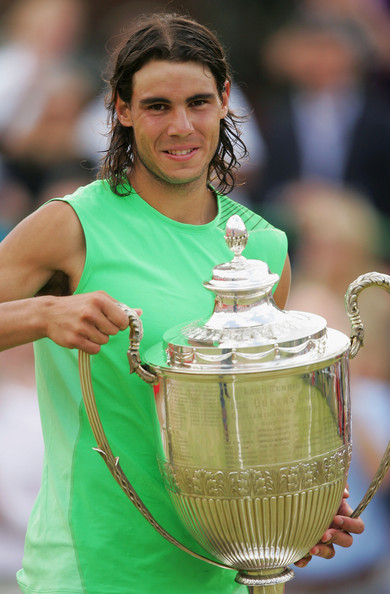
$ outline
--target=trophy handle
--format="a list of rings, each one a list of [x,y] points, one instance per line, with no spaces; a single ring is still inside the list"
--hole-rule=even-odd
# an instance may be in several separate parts
[[[141,320],[136,311],[123,303],[118,303],[118,306],[125,312],[129,319],[129,323],[130,333],[129,337],[130,341],[129,348],[127,353],[130,369],[130,373],[136,373],[144,382],[151,384],[156,384],[159,380],[157,374],[147,365],[142,365],[139,352],[139,348],[143,335],[143,328]]]
[[[374,286],[381,287],[390,293],[390,276],[388,275],[376,272],[371,272],[360,276],[350,284],[345,295],[345,307],[351,323],[351,344],[349,352],[350,358],[355,358],[361,346],[364,346],[364,330],[357,301],[360,294],[363,290],[369,287]]]
[[[390,293],[390,276],[388,275],[376,272],[372,272],[361,275],[353,282],[349,286],[345,296],[345,307],[351,323],[351,344],[349,352],[350,358],[354,358],[358,353],[361,346],[364,346],[364,328],[361,319],[357,301],[359,295],[365,288],[373,286],[381,287]],[[390,466],[390,440],[376,472],[376,473],[365,495],[350,517],[358,518],[370,502],[377,491],[385,476]]]
[[[92,384],[90,361],[90,355],[83,351],[79,351],[79,370],[82,393],[87,415],[98,446],[94,448],[102,457],[113,477],[133,504],[154,529],[169,542],[194,557],[215,566],[226,569],[238,569],[224,565],[215,561],[198,554],[191,550],[171,536],[153,517],[127,478],[119,463],[119,457],[114,456],[109,444],[102,425],[97,406]],[[138,372],[139,366],[134,370],[140,375]],[[146,372],[143,368],[142,373]]]

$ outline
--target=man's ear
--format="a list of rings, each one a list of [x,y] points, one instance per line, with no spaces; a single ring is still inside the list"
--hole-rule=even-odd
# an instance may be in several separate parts
[[[229,107],[230,87],[230,82],[226,81],[224,86],[224,90],[222,94],[221,116],[221,120],[222,119],[227,115]]]
[[[115,106],[118,119],[123,126],[128,127],[132,127],[132,120],[128,104],[124,101],[118,96],[115,102]]]

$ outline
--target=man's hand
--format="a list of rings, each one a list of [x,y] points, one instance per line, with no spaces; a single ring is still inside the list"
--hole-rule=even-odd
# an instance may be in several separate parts
[[[45,312],[46,320],[46,336],[61,346],[83,350],[90,354],[98,353],[102,345],[107,343],[111,335],[115,335],[121,330],[126,329],[129,323],[128,317],[118,305],[117,301],[104,292],[99,291],[91,293],[61,297],[44,298],[48,301]]]
[[[361,534],[364,530],[364,522],[359,518],[353,519],[350,517],[353,511],[346,500],[349,496],[348,488],[346,488],[337,514],[333,519],[332,523],[323,536],[320,542],[315,545],[309,552],[307,556],[295,563],[296,567],[305,567],[309,562],[313,555],[327,559],[331,559],[335,554],[334,545],[338,545],[347,548],[351,546],[353,541],[351,534]]]

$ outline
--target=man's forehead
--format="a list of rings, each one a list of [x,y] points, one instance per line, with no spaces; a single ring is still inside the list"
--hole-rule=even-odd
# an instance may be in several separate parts
[[[216,91],[216,81],[210,69],[202,63],[193,61],[181,62],[165,60],[159,60],[153,59],[142,66],[139,70],[134,73],[133,80],[133,91],[145,91],[156,86],[164,87],[168,90],[174,90],[174,87],[194,86],[198,86]]]

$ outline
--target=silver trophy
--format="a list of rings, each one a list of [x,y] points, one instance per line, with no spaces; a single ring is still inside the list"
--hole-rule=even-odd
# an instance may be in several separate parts
[[[241,219],[235,215],[227,223],[225,240],[235,256],[230,262],[214,267],[212,279],[203,285],[215,293],[215,306],[210,318],[170,329],[161,342],[147,351],[145,361],[141,362],[138,348],[142,337],[142,324],[135,311],[122,304],[130,320],[130,347],[128,353],[130,372],[136,372],[144,381],[157,385],[156,407],[159,424],[157,453],[163,480],[179,516],[192,535],[212,558],[199,556],[177,541],[157,523],[134,490],[111,450],[101,423],[93,393],[89,355],[79,352],[80,375],[84,401],[97,446],[113,476],[133,503],[160,534],[173,544],[193,555],[215,565],[236,570],[236,581],[247,586],[252,594],[283,594],[285,583],[295,575],[289,566],[303,557],[320,539],[338,510],[346,483],[351,456],[351,410],[349,390],[349,358],[355,357],[363,341],[364,333],[357,302],[360,292],[367,287],[380,286],[390,293],[390,276],[373,272],[361,276],[349,286],[346,296],[346,310],[351,322],[351,337],[327,327],[325,319],[313,314],[277,309],[271,292],[278,279],[263,261],[247,259],[241,255],[249,236]],[[390,442],[378,470],[365,496],[353,515],[358,518],[376,492],[390,464]]]

